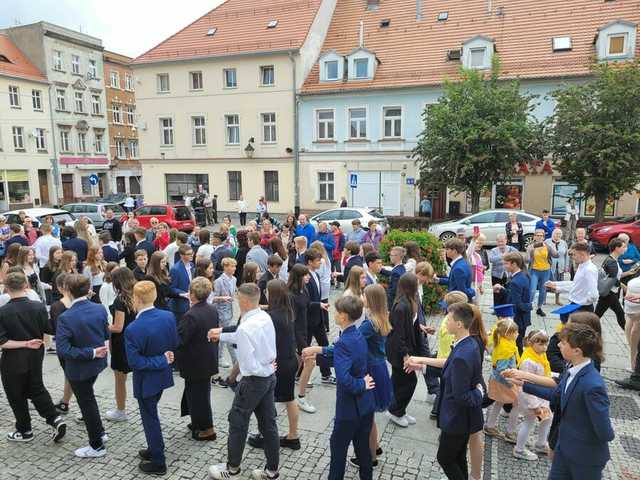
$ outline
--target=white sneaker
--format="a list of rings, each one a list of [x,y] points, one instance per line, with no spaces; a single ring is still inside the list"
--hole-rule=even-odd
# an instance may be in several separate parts
[[[228,361],[224,360],[220,360],[219,363],[219,367],[224,368],[230,368],[231,366],[231,365]]]
[[[273,474],[271,474],[264,469],[254,469],[252,472],[252,478],[255,480],[268,480],[277,479],[279,478],[279,474],[280,473],[276,472]]]
[[[436,394],[432,394],[428,393],[427,392],[425,401],[428,403],[432,404],[436,404],[435,403],[437,396]]]
[[[106,448],[103,447],[97,450],[93,449],[91,446],[87,446],[78,449],[74,451],[75,456],[81,458],[98,458],[106,455]]]
[[[297,403],[300,409],[307,413],[314,413],[317,411],[316,407],[309,403],[305,397],[297,397]]]
[[[82,414],[80,414],[75,417],[74,418],[76,422],[80,423],[84,423],[84,420]]]
[[[417,423],[415,417],[413,417],[407,414],[405,414],[404,417],[407,421],[409,425],[413,425]]]
[[[208,471],[210,476],[211,477],[217,480],[223,480],[237,477],[240,478],[240,470],[234,473],[230,471],[225,463],[220,463],[222,464],[218,464],[210,466]]]
[[[103,444],[106,444],[108,442],[109,438],[107,434],[108,433],[103,433],[101,437]]]
[[[529,461],[533,461],[538,460],[538,456],[534,453],[527,449],[525,449],[521,451],[519,451],[514,448],[513,451],[513,457]]]
[[[128,421],[128,417],[126,412],[125,410],[111,409],[113,410],[108,410],[105,415],[105,418],[110,421],[117,422],[124,422]]]
[[[409,423],[405,416],[401,417],[398,417],[388,412],[387,413],[387,414],[390,420],[397,425],[404,428],[408,427]]]

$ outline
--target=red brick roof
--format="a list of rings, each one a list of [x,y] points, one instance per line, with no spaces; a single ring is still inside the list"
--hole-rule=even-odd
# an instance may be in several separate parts
[[[155,47],[136,58],[133,64],[190,59],[201,57],[209,57],[299,49],[303,45],[322,0],[227,0],[226,2],[206,14]],[[267,28],[268,23],[274,19],[278,22],[276,28]],[[212,29],[216,29],[214,35],[206,35]]]
[[[322,53],[334,50],[341,55],[349,54],[359,43],[360,20],[364,21],[364,45],[380,59],[373,81],[357,81],[319,82],[319,68],[316,63],[303,86],[303,93],[319,93],[323,92],[441,84],[443,80],[458,78],[460,61],[447,61],[447,51],[461,48],[463,43],[477,35],[482,35],[493,39],[500,58],[503,78],[533,78],[579,76],[587,75],[595,54],[594,40],[599,28],[616,19],[640,23],[640,0],[452,0],[444,1],[421,0],[421,20],[416,19],[416,0],[381,0],[377,10],[367,11],[365,0],[338,0]],[[572,51],[552,52],[551,41],[554,36],[571,36],[573,47]],[[437,21],[439,12],[449,12],[447,21]],[[388,28],[380,28],[380,22],[384,19],[391,20]],[[640,54],[640,33],[637,37],[636,54]],[[492,13],[488,14],[488,7],[492,3]]]
[[[46,82],[48,80],[37,67],[31,63],[28,59],[6,35],[0,33],[0,75],[15,77],[29,80],[42,81]]]

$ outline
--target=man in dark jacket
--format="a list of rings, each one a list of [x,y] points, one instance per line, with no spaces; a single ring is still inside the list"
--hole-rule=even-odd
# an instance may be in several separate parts
[[[260,289],[261,296],[260,297],[260,305],[268,305],[268,300],[266,295],[266,291],[268,282],[274,279],[278,278],[281,267],[282,269],[283,261],[279,256],[274,254],[270,256],[267,261],[267,271],[262,274],[258,282],[258,286]]]
[[[213,247],[213,252],[211,255],[211,261],[214,267],[214,273],[216,279],[223,273],[223,268],[221,263],[223,258],[234,258],[233,254],[230,248],[222,243],[223,241],[223,236],[220,232],[216,232],[211,235],[211,243]]]
[[[135,229],[134,234],[136,241],[136,250],[145,250],[147,253],[149,259],[150,259],[155,250],[152,242],[146,239],[146,232],[142,227]]]
[[[83,264],[87,257],[88,246],[86,241],[77,237],[77,233],[74,227],[70,226],[66,226],[63,230],[63,236],[68,239],[61,242],[63,250],[67,250],[75,252],[77,256],[78,271],[82,271]]]
[[[112,209],[106,209],[106,218],[103,224],[103,230],[108,231],[111,235],[112,239],[117,242],[121,241],[122,235],[122,228],[119,219],[116,218],[114,213]]]

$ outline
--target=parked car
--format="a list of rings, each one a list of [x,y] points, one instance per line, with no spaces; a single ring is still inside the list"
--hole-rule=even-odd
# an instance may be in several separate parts
[[[139,221],[142,228],[149,228],[151,218],[155,217],[161,222],[165,223],[171,228],[175,228],[181,231],[191,232],[195,225],[195,218],[191,209],[184,205],[159,204],[155,205],[146,205],[133,211]],[[123,222],[127,215],[123,215],[120,220]]]
[[[349,233],[353,230],[351,222],[355,219],[359,219],[364,229],[368,231],[368,221],[375,220],[386,232],[387,226],[387,220],[378,209],[370,208],[353,208],[348,207],[344,208],[337,208],[325,211],[311,217],[310,221],[313,225],[322,222],[332,223],[334,220],[339,222],[344,233]]]
[[[7,219],[7,224],[17,223],[19,217],[18,213],[22,211],[33,220],[34,227],[39,228],[40,224],[44,222],[45,217],[52,216],[55,224],[61,221],[64,221],[66,226],[75,226],[76,218],[73,214],[65,210],[46,208],[28,208],[26,209],[15,210],[2,213]]]
[[[604,227],[619,224],[633,223],[640,220],[640,214],[634,214],[636,215],[627,216],[608,220],[598,223],[593,223],[587,226],[587,234],[590,235],[593,230],[598,230]]]
[[[121,205],[114,203],[107,203],[97,202],[95,203],[73,203],[64,205],[63,208],[78,217],[85,216],[91,220],[97,230],[101,230],[106,217],[106,213],[107,209],[111,209],[117,218],[125,213],[125,212]]]
[[[458,229],[464,228],[466,237],[472,237],[474,227],[479,227],[481,232],[487,237],[486,246],[495,246],[497,234],[504,233],[506,224],[509,220],[509,214],[513,212],[517,214],[518,221],[522,224],[524,231],[524,241],[526,246],[532,241],[536,222],[541,218],[535,215],[522,211],[502,209],[493,209],[484,211],[470,215],[459,220],[435,224],[429,228],[429,232],[436,236],[443,242],[456,237]]]
[[[624,219],[616,223],[612,223],[596,224],[589,227],[588,232],[588,236],[597,250],[604,250],[608,249],[609,241],[617,237],[620,233],[625,233],[629,236],[631,240],[636,246],[640,246],[640,218],[629,222]]]

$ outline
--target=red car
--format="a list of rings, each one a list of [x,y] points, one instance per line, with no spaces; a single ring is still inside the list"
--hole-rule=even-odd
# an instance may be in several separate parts
[[[157,205],[146,205],[134,210],[135,217],[139,220],[141,228],[150,228],[150,220],[155,217],[161,222],[166,223],[171,228],[175,228],[181,231],[190,232],[193,230],[196,223],[194,216],[190,208],[184,205],[159,204]],[[121,220],[123,222],[126,217],[124,215]]]
[[[640,216],[636,216],[624,218],[615,222],[609,222],[591,225],[588,229],[588,234],[589,238],[593,243],[594,247],[600,249],[607,249],[609,241],[622,233],[626,233],[631,239],[636,246],[640,245]]]

